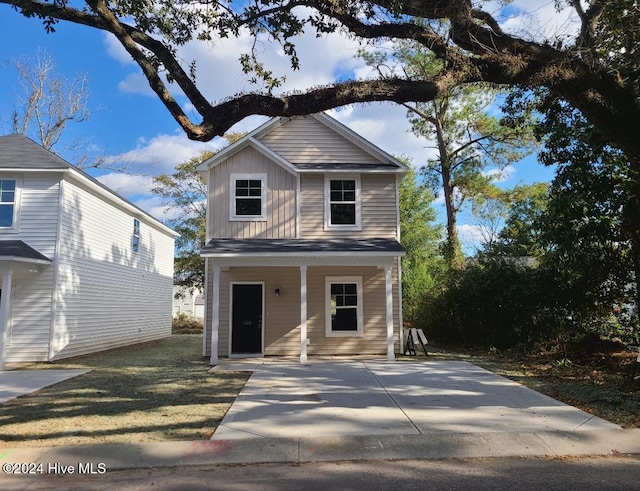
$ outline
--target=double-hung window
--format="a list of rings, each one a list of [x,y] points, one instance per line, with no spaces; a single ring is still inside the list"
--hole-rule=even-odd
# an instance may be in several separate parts
[[[325,179],[325,228],[331,229],[331,228],[347,230],[360,230],[361,226],[360,215],[360,176],[338,177],[327,176]]]
[[[326,334],[328,337],[339,336],[363,336],[363,330],[362,277],[326,277],[325,284],[326,318]]]
[[[12,230],[16,228],[16,212],[18,192],[17,181],[16,179],[0,179],[0,230]]]
[[[139,251],[140,235],[140,222],[139,220],[134,218],[133,223],[132,247],[132,253],[136,253]]]
[[[267,212],[266,209],[266,186],[267,178],[266,174],[231,174],[231,190],[230,219],[233,221],[265,221]]]

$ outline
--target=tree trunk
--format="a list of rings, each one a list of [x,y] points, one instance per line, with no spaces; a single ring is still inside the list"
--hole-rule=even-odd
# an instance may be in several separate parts
[[[439,117],[439,113],[438,108],[434,106],[434,112],[435,116],[431,122],[434,124],[439,153],[440,169],[445,202],[447,225],[447,237],[445,249],[445,258],[450,267],[456,268],[460,267],[462,262],[462,256],[457,227],[457,210],[455,204],[455,197],[454,193],[455,187],[452,181],[450,159],[446,143],[442,122]]]

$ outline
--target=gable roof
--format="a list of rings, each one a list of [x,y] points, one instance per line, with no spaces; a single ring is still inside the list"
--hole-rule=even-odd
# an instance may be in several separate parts
[[[0,137],[0,169],[5,170],[10,170],[17,169],[29,171],[30,170],[65,170],[74,167],[61,158],[30,139],[20,134],[6,135]]]
[[[24,173],[35,172],[59,172],[84,183],[96,194],[108,201],[124,208],[134,215],[143,219],[165,233],[174,237],[179,235],[160,221],[128,200],[106,186],[96,179],[25,136],[18,134],[0,136],[0,171]]]
[[[318,113],[307,116],[284,117],[274,118],[263,124],[220,152],[200,164],[197,171],[204,173],[246,147],[251,146],[293,174],[312,172],[339,172],[352,171],[367,172],[404,173],[408,170],[404,164],[379,148],[338,121],[323,113]],[[362,156],[355,162],[346,162],[339,159],[332,162],[316,162],[312,155],[307,161],[295,162],[276,150],[277,145],[270,144],[269,135],[273,134],[288,122],[312,119],[314,124],[320,125],[336,134],[355,148],[362,154],[367,156],[364,162]],[[322,149],[315,148],[315,154],[321,153]],[[303,141],[299,144],[302,148],[307,143]]]

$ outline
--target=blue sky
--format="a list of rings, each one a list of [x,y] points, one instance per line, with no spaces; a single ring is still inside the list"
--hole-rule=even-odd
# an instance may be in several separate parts
[[[219,149],[225,142],[219,138],[207,143],[190,142],[148,86],[139,69],[130,59],[128,54],[109,36],[97,30],[62,22],[57,25],[55,34],[46,34],[40,20],[24,18],[3,3],[0,7],[0,85],[4,90],[0,91],[0,134],[11,133],[11,113],[21,89],[17,83],[18,77],[8,60],[24,57],[34,60],[40,48],[55,60],[57,74],[69,78],[79,73],[87,74],[89,81],[91,118],[87,122],[69,125],[64,135],[68,140],[84,140],[88,154],[130,162],[137,175],[127,176],[98,172],[93,174],[115,190],[160,219],[170,217],[157,197],[150,195],[150,176],[172,172],[173,166],[198,154],[202,149]],[[342,76],[366,77],[370,70],[355,57],[359,44],[334,34],[318,40],[310,33],[300,38],[298,44],[303,63],[300,72],[290,72],[286,58],[278,48],[266,43],[259,46],[268,65],[288,75],[284,90],[300,89],[331,82]],[[433,152],[432,143],[415,137],[412,133],[403,108],[393,104],[370,104],[339,109],[330,114],[389,153],[409,157],[417,166],[425,162],[425,156]],[[213,49],[198,45],[187,46],[180,51],[185,60],[197,59],[199,84],[210,100],[218,100],[251,87],[241,73],[236,59],[249,45],[249,38],[242,38],[217,43]],[[504,27],[529,32],[538,37],[563,32],[571,32],[572,25],[553,11],[553,1],[517,0],[500,16]],[[554,172],[536,163],[535,157],[530,157],[514,165],[504,185],[550,180]],[[469,252],[478,241],[472,238],[477,225],[467,213],[460,217],[461,232],[468,243],[466,248]],[[251,117],[239,123],[233,130],[248,131],[265,121],[262,117]],[[176,97],[188,109],[187,100]]]

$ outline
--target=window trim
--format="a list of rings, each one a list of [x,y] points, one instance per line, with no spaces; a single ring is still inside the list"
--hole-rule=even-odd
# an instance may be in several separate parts
[[[333,174],[331,175],[325,175],[324,184],[324,230],[362,231],[361,220],[361,176],[357,174]],[[331,210],[330,187],[331,180],[351,180],[355,181],[355,224],[331,224]]]
[[[0,180],[15,181],[15,185],[13,206],[13,210],[12,225],[9,227],[0,227],[0,233],[19,233],[19,224],[21,196],[22,184],[22,176],[12,175],[0,175]]]
[[[260,221],[267,221],[267,173],[250,173],[246,174],[242,173],[232,173],[230,176],[230,209],[230,221],[243,221],[247,222]],[[237,215],[236,208],[236,183],[239,180],[261,180],[261,215]]]
[[[363,337],[364,333],[364,316],[363,299],[362,276],[327,276],[325,279],[325,337]],[[356,287],[357,303],[356,308],[357,330],[353,331],[333,331],[331,323],[331,284],[344,284],[346,283],[355,283]]]

